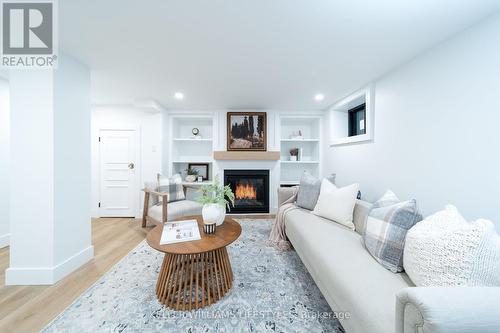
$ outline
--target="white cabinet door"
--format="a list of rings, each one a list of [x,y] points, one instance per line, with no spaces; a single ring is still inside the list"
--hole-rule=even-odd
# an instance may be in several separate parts
[[[136,204],[139,197],[136,184],[137,179],[136,170],[136,152],[137,150],[136,131],[132,130],[100,130],[100,215],[103,217],[134,217],[136,212]]]

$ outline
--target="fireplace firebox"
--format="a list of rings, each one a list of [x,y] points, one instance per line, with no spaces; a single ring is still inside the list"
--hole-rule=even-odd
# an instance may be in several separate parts
[[[230,213],[269,213],[269,170],[224,170],[224,184],[230,186],[235,196],[235,200],[234,207],[231,207]]]

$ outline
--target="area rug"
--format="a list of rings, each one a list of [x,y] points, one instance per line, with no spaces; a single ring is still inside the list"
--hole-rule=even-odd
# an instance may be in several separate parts
[[[342,327],[297,255],[294,251],[282,252],[265,245],[273,220],[262,220],[240,219],[242,233],[238,240],[228,247],[234,274],[233,287],[222,300],[210,306],[197,310],[183,312],[171,310],[157,301],[155,293],[155,287],[163,254],[151,248],[143,241],[47,326],[41,332],[93,332],[185,332],[189,333],[236,332],[343,332]]]

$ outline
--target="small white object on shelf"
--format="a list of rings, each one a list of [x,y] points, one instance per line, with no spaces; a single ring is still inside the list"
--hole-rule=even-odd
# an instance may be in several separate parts
[[[190,183],[195,181],[196,179],[196,175],[188,175],[185,177],[185,181]]]
[[[173,222],[168,222],[164,224],[160,240],[160,245],[172,244],[182,242],[197,240],[201,239],[199,231],[198,224],[196,220],[184,220],[171,223]]]

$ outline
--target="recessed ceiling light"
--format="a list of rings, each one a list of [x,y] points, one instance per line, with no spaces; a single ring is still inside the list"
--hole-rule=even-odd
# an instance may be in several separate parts
[[[322,101],[324,99],[324,95],[322,94],[317,94],[314,96],[314,100],[317,101]]]
[[[184,94],[181,92],[176,92],[174,95],[174,97],[178,100],[183,100],[184,98]]]

